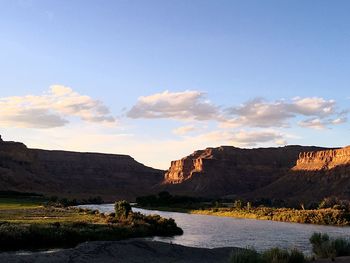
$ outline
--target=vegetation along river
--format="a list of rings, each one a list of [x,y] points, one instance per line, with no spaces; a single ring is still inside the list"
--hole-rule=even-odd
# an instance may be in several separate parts
[[[147,238],[147,240],[154,240],[178,244],[193,247],[213,248],[220,247],[253,247],[258,250],[264,250],[272,247],[289,248],[287,249],[296,248],[308,254],[311,253],[311,246],[308,239],[315,232],[327,233],[331,236],[338,237],[350,237],[350,227],[344,227],[289,223],[264,220],[243,219],[228,217],[222,217],[171,212],[133,208],[133,211],[145,214],[157,214],[163,217],[175,219],[177,225],[183,229],[184,233],[182,236],[168,237],[161,237]],[[83,207],[100,210],[98,211],[106,213],[114,212],[114,204],[103,204],[101,205],[84,205]]]

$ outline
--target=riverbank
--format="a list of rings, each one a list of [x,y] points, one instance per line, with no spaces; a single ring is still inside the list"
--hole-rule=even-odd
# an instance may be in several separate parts
[[[100,263],[120,262],[127,263],[143,263],[147,262],[158,263],[170,262],[175,263],[229,263],[233,251],[242,250],[239,248],[227,247],[210,249],[204,248],[196,248],[154,241],[146,241],[138,239],[132,239],[120,241],[102,241],[88,242],[81,244],[74,248],[55,251],[39,252],[34,252],[0,253],[0,262],[15,263],[29,262],[44,263],[64,263],[68,262],[77,263],[89,262]],[[350,257],[340,257],[335,259],[336,262],[350,262]],[[330,259],[320,259],[309,262],[320,263],[334,262]]]
[[[216,208],[192,209],[188,209],[180,207],[167,207],[163,206],[159,207],[152,207],[148,206],[144,207],[138,206],[134,207],[153,210],[175,212],[193,214],[227,217],[251,219],[276,221],[281,222],[300,223],[321,225],[350,226],[350,213],[343,210],[328,208],[324,209],[304,210],[300,209],[282,208],[259,207],[246,209],[248,208],[220,207]]]
[[[179,245],[156,242],[137,240],[127,240],[123,241],[103,242],[89,242],[81,244],[75,248],[62,250],[49,253],[37,252],[28,254],[22,253],[15,254],[13,253],[0,253],[0,262],[14,263],[27,262],[45,263],[48,262],[59,263],[74,262],[82,262],[107,263],[112,262],[135,263],[142,263],[146,262],[159,263],[169,262],[178,263],[228,263],[231,251],[235,248],[219,248],[215,249],[193,248]]]
[[[107,241],[118,240],[137,237],[168,236],[181,235],[183,232],[172,219],[166,219],[156,215],[152,216],[147,216],[137,213],[129,212],[122,217],[118,216],[113,213],[104,214],[96,210],[73,208],[63,208],[48,206],[44,206],[40,201],[36,202],[32,200],[18,199],[7,199],[0,199],[0,251],[14,251],[22,249],[27,249],[32,250],[39,249],[62,248],[73,247],[83,242],[90,241]]]

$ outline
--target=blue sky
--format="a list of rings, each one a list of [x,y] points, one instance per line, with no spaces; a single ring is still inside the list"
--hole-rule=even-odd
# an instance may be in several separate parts
[[[129,154],[145,164],[162,168],[168,167],[171,160],[180,158],[199,148],[224,144],[242,147],[275,146],[289,144],[336,146],[348,145],[349,124],[348,120],[350,55],[350,19],[348,12],[350,5],[349,1],[180,1],[80,1],[0,0],[0,132],[5,139],[24,141],[29,147],[120,153]]]

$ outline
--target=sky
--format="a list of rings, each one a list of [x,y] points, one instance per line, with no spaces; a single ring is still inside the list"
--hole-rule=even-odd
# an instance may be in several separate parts
[[[0,0],[0,133],[4,139],[24,142],[28,147],[35,148],[127,154],[148,166],[167,169],[171,160],[179,159],[199,149],[229,145],[246,148],[283,146],[292,144],[337,147],[349,145],[350,73],[350,1],[258,0],[210,0],[109,0],[100,1],[84,0]]]

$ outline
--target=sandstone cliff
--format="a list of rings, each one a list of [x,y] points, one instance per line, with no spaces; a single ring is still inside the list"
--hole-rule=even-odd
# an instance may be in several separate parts
[[[171,162],[171,166],[165,175],[162,185],[162,189],[182,194],[212,196],[239,195],[264,187],[284,176],[295,165],[300,152],[319,150],[325,149],[317,147],[291,146],[276,148],[242,149],[229,146],[223,146],[218,148],[208,148],[204,150],[198,151],[180,160]]]
[[[343,198],[350,199],[350,147],[346,147],[341,149],[335,149],[319,151],[301,152],[295,166],[284,176],[267,186],[257,190],[248,196],[262,196],[272,198],[289,199],[307,202],[314,201],[318,201],[328,196],[336,196]]]
[[[304,152],[300,153],[295,167],[292,169],[296,171],[300,170],[309,171],[314,171],[326,169],[332,169],[338,166],[350,164],[350,146],[340,149],[335,149],[323,151],[309,152]]]
[[[200,150],[180,160],[171,162],[170,168],[166,172],[148,167],[136,162],[131,156],[94,153],[84,153],[28,149],[24,144],[15,142],[3,142],[0,135],[0,191],[11,190],[40,193],[78,198],[86,198],[99,195],[108,200],[123,198],[131,200],[138,196],[166,190],[174,194],[209,197],[244,197],[249,199],[265,197],[276,199],[288,199],[302,201],[316,201],[328,196],[333,195],[350,199],[350,147],[339,149],[328,149],[310,146],[290,146],[275,148],[242,149],[229,146]]]
[[[147,167],[135,161],[132,157],[125,155],[102,154],[96,153],[83,153],[60,151],[52,151],[33,149],[28,149],[23,143],[9,142],[5,142],[0,140],[0,190],[11,190],[42,193],[50,195],[55,195],[79,198],[85,198],[97,196],[101,196],[105,199],[113,200],[117,198],[127,198],[132,200],[137,196],[150,193],[153,186],[161,181],[163,175],[163,171]]]

